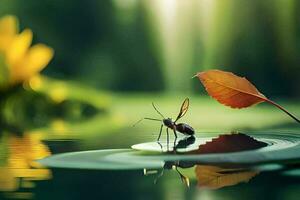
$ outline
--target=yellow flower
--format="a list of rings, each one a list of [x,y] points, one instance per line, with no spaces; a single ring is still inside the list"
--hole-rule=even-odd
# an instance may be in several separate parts
[[[4,60],[4,62],[8,70],[8,80],[9,84],[14,84],[21,83],[28,80],[32,77],[38,74],[49,62],[52,58],[54,53],[53,49],[43,44],[37,44],[31,47],[31,44],[33,35],[31,29],[26,29],[19,33],[18,28],[18,19],[14,16],[5,16],[0,19],[0,55]]]

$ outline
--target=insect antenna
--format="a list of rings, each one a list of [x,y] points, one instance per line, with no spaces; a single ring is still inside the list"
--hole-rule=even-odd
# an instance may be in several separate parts
[[[162,118],[165,119],[165,118],[162,114],[162,112],[161,114],[155,106],[153,102],[152,101],[152,105],[153,107]]]
[[[147,120],[158,121],[162,122],[161,121],[160,119],[150,118],[143,118],[141,119],[134,124],[133,127],[134,127],[143,120],[146,119]]]

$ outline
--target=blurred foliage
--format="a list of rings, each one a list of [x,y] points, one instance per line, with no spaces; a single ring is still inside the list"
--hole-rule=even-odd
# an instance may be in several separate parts
[[[160,118],[150,103],[154,102],[160,111],[167,117],[177,117],[184,96],[166,95],[159,93],[147,94],[135,94],[130,95],[126,94],[115,94],[110,97],[112,106],[108,108],[109,113],[106,115],[99,114],[84,120],[72,122],[63,119],[50,121],[46,127],[40,127],[34,131],[41,131],[45,133],[43,137],[45,140],[49,139],[53,140],[62,139],[82,139],[81,146],[88,146],[98,150],[100,145],[103,148],[126,148],[130,145],[141,142],[150,141],[157,139],[160,126],[160,122],[148,121],[144,120],[133,128],[134,124],[143,117]],[[299,125],[282,112],[267,104],[261,104],[249,109],[235,110],[223,106],[210,98],[195,96],[190,96],[190,107],[188,113],[179,121],[190,124],[195,130],[197,135],[213,133],[226,133],[234,130],[244,132],[252,132],[254,131],[278,133],[299,132]],[[300,113],[300,108],[297,102],[285,101],[278,101],[284,106],[295,113]],[[162,140],[166,139],[165,129],[162,136]]]
[[[40,36],[56,50],[56,55],[53,62],[45,73],[61,78],[82,80],[95,86],[102,88],[125,90],[134,90],[138,89],[143,90],[160,89],[162,80],[159,67],[150,50],[143,21],[143,12],[137,12],[132,22],[123,24],[114,13],[116,12],[112,1],[91,1],[85,2],[83,7],[82,1],[65,1],[63,4],[59,1],[45,1],[42,3],[34,1],[28,1],[25,6],[21,1],[14,1],[13,9],[9,11],[22,19],[22,23],[32,27],[37,35]],[[151,77],[139,76],[145,73],[154,75]],[[133,84],[133,79],[144,84]],[[158,83],[153,83],[153,77],[157,77]]]
[[[167,109],[177,111],[177,100],[193,91],[199,93],[200,83],[190,78],[198,71],[213,68],[222,68],[246,76],[262,91],[268,96],[279,95],[294,97],[298,95],[299,79],[295,78],[300,73],[298,65],[299,61],[296,53],[299,46],[296,37],[299,27],[295,12],[299,5],[293,0],[284,3],[280,0],[273,1],[272,5],[261,1],[242,2],[235,0],[216,1],[198,0],[181,1],[177,0],[154,1],[142,0],[87,1],[84,6],[80,0],[59,2],[47,0],[42,2],[30,0],[25,4],[19,0],[3,0],[0,15],[13,14],[20,18],[20,30],[30,26],[34,31],[33,45],[42,41],[55,49],[56,54],[53,60],[43,72],[46,76],[31,76],[29,80],[6,91],[1,96],[1,120],[13,128],[20,129],[45,126],[50,129],[56,127],[64,132],[68,126],[69,130],[75,131],[79,128],[97,131],[98,120],[102,119],[101,127],[105,130],[109,130],[110,126],[120,127],[152,112],[151,107],[145,108],[150,97],[154,101],[161,102]],[[197,128],[207,130],[213,127],[217,129],[242,127],[257,128],[285,122],[285,118],[275,114],[268,118],[263,117],[275,111],[264,106],[259,109],[264,115],[258,118],[256,109],[250,109],[248,115],[238,114],[233,117],[221,118],[230,112],[203,98],[191,97],[201,106],[195,112],[201,114],[196,118],[187,118]],[[159,93],[148,96],[144,93],[137,96],[122,96],[111,103],[110,94],[98,89],[121,91],[159,91],[176,92],[176,96]],[[249,117],[255,119],[256,123],[249,124]],[[90,120],[86,123],[76,124],[76,122]],[[6,76],[2,76],[0,82],[5,81]]]
[[[57,0],[36,1],[30,0],[25,4],[19,0],[3,0],[0,9],[2,15],[10,13],[15,14],[21,19],[21,28],[25,25],[30,27],[36,32],[35,42],[44,41],[56,50],[56,55],[53,61],[44,73],[56,77],[81,81],[98,88],[121,91],[147,91],[152,90],[173,92],[198,90],[200,86],[190,79],[197,71],[214,68],[225,69],[247,77],[269,96],[299,96],[299,57],[297,53],[300,47],[297,37],[300,31],[299,20],[297,14],[300,4],[295,0],[240,1],[236,0],[190,0],[186,1],[174,0],[141,0],[88,1],[84,3],[78,0],[61,2]]]
[[[0,103],[1,114],[0,115],[1,126],[14,132],[20,133],[29,129],[48,125],[52,120],[62,119],[66,121],[73,122],[84,121],[98,115],[102,115],[106,113],[110,103],[109,97],[106,93],[97,91],[74,83],[70,83],[63,81],[59,81],[40,76],[36,76],[29,81],[24,87],[17,86],[3,93]],[[87,94],[90,98],[85,98]]]

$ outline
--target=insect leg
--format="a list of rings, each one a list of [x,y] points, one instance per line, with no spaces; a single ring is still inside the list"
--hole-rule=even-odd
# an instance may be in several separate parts
[[[160,130],[159,136],[158,136],[157,140],[158,142],[161,136],[163,125],[161,125]]]
[[[177,148],[176,144],[177,140],[177,138],[175,138],[173,146],[173,152],[176,153]]]
[[[161,149],[161,152],[163,152],[163,148],[162,144],[158,141],[157,142]]]
[[[182,182],[188,187],[190,187],[190,183],[189,178],[185,176],[178,170],[177,166],[176,165],[175,169],[178,173],[180,177]]]
[[[174,127],[173,130],[175,137],[176,138],[177,138],[176,127]]]
[[[167,151],[169,151],[169,133],[168,128],[166,128],[167,136]]]

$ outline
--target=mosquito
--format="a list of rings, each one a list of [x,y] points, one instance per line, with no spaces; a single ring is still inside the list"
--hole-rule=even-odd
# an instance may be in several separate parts
[[[143,119],[162,122],[160,129],[159,135],[157,139],[158,142],[160,139],[163,127],[164,126],[166,127],[167,137],[168,140],[169,136],[169,129],[173,130],[173,132],[176,139],[177,137],[177,132],[179,132],[185,135],[187,135],[191,136],[195,134],[195,132],[193,128],[189,125],[185,123],[177,123],[177,121],[183,117],[187,112],[189,107],[189,98],[185,98],[181,106],[180,111],[175,121],[172,120],[172,118],[165,118],[163,114],[159,111],[153,103],[152,104],[153,107],[156,111],[162,118],[163,119],[147,118],[143,118],[137,122],[134,126],[138,123],[142,121]]]

